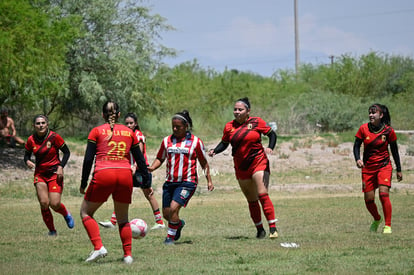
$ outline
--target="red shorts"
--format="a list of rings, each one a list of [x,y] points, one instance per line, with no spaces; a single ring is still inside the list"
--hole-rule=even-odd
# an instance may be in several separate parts
[[[392,170],[392,166],[390,161],[387,165],[377,170],[371,170],[364,168],[362,170],[362,184],[363,182],[362,190],[364,193],[367,192],[377,189],[379,185],[382,185],[387,186],[391,188]]]
[[[63,182],[58,183],[57,180],[57,175],[56,173],[52,173],[52,174],[46,176],[41,174],[35,174],[34,177],[34,185],[35,185],[39,182],[43,182],[47,184],[49,193],[52,192],[60,193],[61,194],[63,190]]]
[[[111,193],[114,200],[118,202],[131,204],[133,185],[131,171],[130,169],[117,169],[105,169],[99,170],[94,172],[93,177],[87,189],[84,199],[91,202],[106,202]]]
[[[264,157],[255,159],[252,163],[248,168],[247,170],[242,170],[238,168],[240,166],[235,162],[237,161],[234,161],[234,165],[236,177],[239,180],[251,179],[253,174],[258,171],[266,171],[270,173],[269,161],[265,155]]]

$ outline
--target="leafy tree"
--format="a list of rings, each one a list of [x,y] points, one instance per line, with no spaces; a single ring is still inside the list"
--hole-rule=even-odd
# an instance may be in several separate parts
[[[0,104],[6,104],[15,109],[42,109],[45,114],[51,113],[55,106],[54,103],[64,88],[66,81],[65,56],[68,44],[78,32],[72,27],[73,19],[67,18],[56,18],[26,1],[2,0],[0,6]],[[46,100],[52,104],[45,104]]]
[[[74,118],[79,118],[88,122],[94,114],[99,113],[103,102],[110,99],[117,101],[124,112],[134,111],[140,114],[157,110],[159,103],[157,98],[160,94],[159,86],[154,79],[156,72],[163,66],[162,59],[167,56],[173,56],[175,51],[165,47],[159,43],[159,32],[172,29],[160,15],[151,15],[149,8],[140,6],[138,1],[116,0],[93,0],[89,1],[51,0],[50,5],[61,9],[64,14],[76,15],[82,18],[82,27],[85,35],[77,40],[71,47],[67,54],[66,59],[69,69],[69,89],[63,110]]]

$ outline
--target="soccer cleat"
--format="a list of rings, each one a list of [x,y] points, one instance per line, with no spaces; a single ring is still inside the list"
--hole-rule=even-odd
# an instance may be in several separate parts
[[[269,238],[271,239],[275,239],[278,238],[278,233],[276,227],[272,227],[274,228],[270,228]]]
[[[183,228],[185,225],[185,221],[181,219],[180,221],[180,225],[176,232],[176,234],[174,238],[175,241],[179,240],[179,239],[181,236],[181,232]]]
[[[174,245],[174,240],[171,238],[167,237],[164,242],[165,245]]]
[[[165,228],[165,224],[163,224],[155,223],[154,226],[151,227],[151,230],[164,229]]]
[[[107,228],[115,228],[115,225],[110,221],[100,221],[99,223],[102,227]]]
[[[57,235],[57,233],[54,229],[53,231],[49,231],[48,234],[48,236],[56,237]]]
[[[258,228],[257,231],[256,238],[261,239],[265,238],[266,234],[266,231],[262,228]]]
[[[74,220],[70,212],[68,212],[68,213],[64,218],[67,224],[68,228],[72,229],[74,226],[75,225]]]
[[[370,228],[370,232],[377,232],[379,226],[382,222],[383,220],[381,216],[380,220],[374,220],[371,224]]]
[[[95,250],[91,252],[89,256],[85,261],[86,262],[94,262],[101,258],[105,257],[107,255],[107,251],[103,245],[99,250]]]
[[[123,258],[123,262],[126,264],[132,264],[133,263],[133,259],[132,256],[127,256]]]
[[[384,226],[383,230],[383,234],[391,234],[392,232],[391,226]]]

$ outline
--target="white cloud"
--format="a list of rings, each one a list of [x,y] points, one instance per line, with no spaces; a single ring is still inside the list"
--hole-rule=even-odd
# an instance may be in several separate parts
[[[364,52],[368,49],[372,48],[375,45],[363,37],[361,37],[355,33],[345,31],[335,27],[324,25],[318,25],[315,17],[311,15],[306,15],[300,22],[299,39],[300,37],[300,49],[306,51],[318,52],[327,55],[338,55],[351,52],[356,53]]]

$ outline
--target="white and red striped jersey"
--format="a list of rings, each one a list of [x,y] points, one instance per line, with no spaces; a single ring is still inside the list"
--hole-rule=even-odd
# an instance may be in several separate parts
[[[167,160],[166,165],[166,182],[192,182],[196,184],[198,183],[197,167],[197,159],[206,160],[206,154],[202,140],[188,132],[187,133],[186,137],[179,140],[172,135],[164,138],[157,154],[157,159],[162,161]]]
[[[146,152],[146,139],[142,132],[140,130],[136,129],[135,128],[134,132],[138,140],[138,142],[142,142],[143,144],[143,150],[142,155],[143,153],[146,163],[146,165],[149,166],[149,164]],[[130,154],[130,158],[131,164],[135,163],[134,159],[133,158],[132,154]]]

